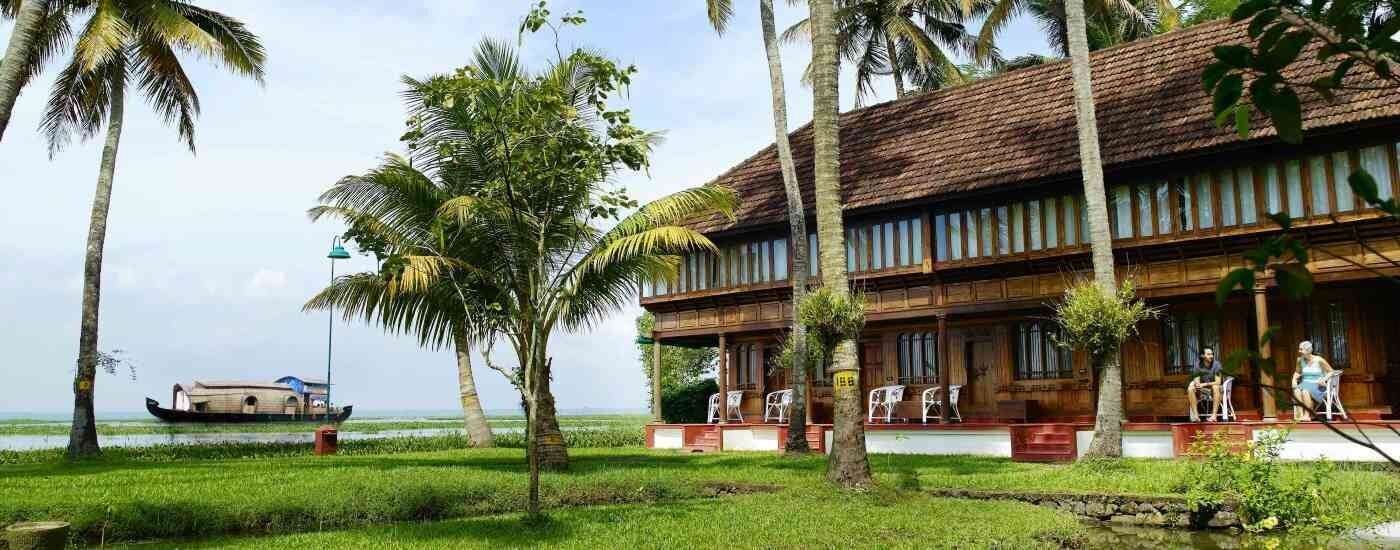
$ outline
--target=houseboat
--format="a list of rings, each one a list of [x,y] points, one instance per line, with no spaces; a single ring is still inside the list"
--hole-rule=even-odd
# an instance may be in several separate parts
[[[1121,346],[1126,456],[1175,456],[1202,430],[1223,430],[1241,439],[1292,426],[1285,457],[1377,458],[1316,423],[1292,424],[1293,411],[1262,387],[1289,384],[1299,341],[1308,340],[1339,371],[1334,422],[1365,433],[1398,456],[1400,440],[1391,429],[1400,392],[1400,295],[1390,278],[1400,276],[1400,223],[1364,205],[1345,182],[1351,171],[1364,167],[1379,182],[1382,199],[1400,194],[1400,96],[1379,91],[1339,91],[1330,101],[1303,90],[1303,144],[1282,143],[1271,125],[1257,115],[1247,139],[1215,124],[1201,78],[1214,46],[1248,41],[1245,25],[1218,21],[1094,52],[1092,70],[1114,256],[1120,281],[1128,279],[1162,315],[1139,325],[1140,335]],[[867,298],[867,324],[857,343],[868,449],[875,452],[974,453],[1033,460],[1071,460],[1088,447],[1098,383],[1087,356],[1057,348],[1049,304],[1061,297],[1067,283],[1090,272],[1089,240],[1079,162],[1069,60],[841,113],[841,171],[847,267],[854,287]],[[655,315],[656,382],[661,345],[718,347],[719,387],[712,424],[663,424],[658,389],[646,441],[653,448],[778,450],[787,428],[776,420],[791,374],[771,366],[791,323],[789,237],[784,189],[775,147],[770,145],[713,180],[740,195],[736,220],[710,216],[688,224],[713,239],[722,253],[685,255],[676,282],[643,286],[639,304]],[[1284,299],[1270,273],[1217,308],[1213,292],[1226,272],[1246,264],[1241,254],[1280,230],[1266,215],[1281,212],[1293,219],[1294,233],[1308,244],[1317,288],[1305,301]],[[1276,378],[1257,369],[1234,373],[1223,400],[1233,407],[1229,422],[1188,423],[1190,367],[1207,345],[1221,358],[1248,348],[1279,360]],[[780,412],[806,415],[814,448],[830,447],[833,398],[829,374],[814,375],[806,410]],[[807,214],[813,215],[811,125],[790,134]],[[1306,51],[1291,72],[1305,82],[1332,70]],[[1277,326],[1270,347],[1257,350],[1260,333]],[[809,217],[808,250],[817,250],[816,221]],[[819,285],[818,261],[811,261],[808,275]]]
[[[162,420],[172,422],[207,422],[212,423],[294,421],[321,421],[342,422],[352,414],[352,406],[334,407],[328,403],[329,384],[324,380],[285,376],[273,382],[249,381],[196,381],[189,385],[177,384],[172,387],[172,408],[161,408],[157,400],[146,398],[146,408],[151,414]]]

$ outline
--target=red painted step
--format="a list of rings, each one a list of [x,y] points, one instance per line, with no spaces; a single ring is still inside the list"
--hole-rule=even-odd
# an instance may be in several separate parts
[[[1077,457],[1077,444],[1074,424],[1017,424],[1009,427],[1012,443],[1012,457],[1014,461],[1027,462],[1071,462]]]

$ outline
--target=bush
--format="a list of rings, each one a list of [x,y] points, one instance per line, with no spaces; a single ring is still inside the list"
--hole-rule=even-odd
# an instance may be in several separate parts
[[[708,401],[711,395],[718,393],[718,385],[715,379],[704,379],[674,388],[663,388],[662,397],[662,412],[663,420],[668,423],[706,423],[708,410]]]
[[[1138,322],[1157,316],[1158,311],[1135,297],[1135,290],[1131,280],[1124,281],[1115,294],[1111,294],[1092,280],[1081,278],[1073,283],[1065,292],[1063,299],[1054,305],[1055,319],[1061,330],[1056,344],[1069,349],[1085,351],[1095,357],[1101,357],[1119,349],[1120,344],[1136,333]]]
[[[1187,499],[1194,511],[1218,510],[1228,504],[1234,504],[1247,530],[1259,531],[1281,528],[1313,527],[1331,530],[1340,527],[1340,522],[1327,516],[1324,510],[1323,493],[1335,468],[1332,464],[1321,460],[1301,476],[1283,477],[1278,459],[1281,448],[1288,435],[1286,431],[1267,431],[1256,440],[1244,443],[1228,439],[1222,432],[1199,438],[1192,444],[1190,452],[1201,459],[1187,479]]]

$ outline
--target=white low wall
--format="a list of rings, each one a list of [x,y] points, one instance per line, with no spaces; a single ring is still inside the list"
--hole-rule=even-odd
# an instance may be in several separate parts
[[[750,427],[742,429],[723,429],[723,450],[728,451],[780,451],[779,429],[769,427],[755,428]]]
[[[872,453],[914,454],[973,455],[1011,457],[1011,443],[1009,431],[1004,430],[948,430],[944,431],[924,430],[907,431],[897,430],[866,430],[866,449]]]
[[[1281,451],[1280,457],[1285,459],[1308,460],[1323,458],[1336,461],[1383,461],[1384,459],[1374,451],[1351,442],[1326,429],[1299,429],[1291,432]],[[1363,429],[1366,436],[1386,453],[1393,457],[1400,456],[1400,438],[1387,429]],[[1355,428],[1348,426],[1337,425],[1343,432],[1361,439]],[[1255,429],[1253,439],[1257,440],[1268,430]]]
[[[1123,431],[1122,438],[1123,456],[1139,458],[1174,458],[1174,443],[1172,431]],[[1093,430],[1081,430],[1076,432],[1076,439],[1077,455],[1082,456],[1092,442]]]
[[[680,428],[658,428],[653,430],[653,449],[679,449],[683,448],[683,430]]]

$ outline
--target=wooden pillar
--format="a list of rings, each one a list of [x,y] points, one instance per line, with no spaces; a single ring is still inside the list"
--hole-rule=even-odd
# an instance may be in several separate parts
[[[1261,405],[1263,420],[1277,420],[1277,415],[1274,388],[1274,380],[1272,374],[1262,367],[1259,371],[1261,391]],[[1267,288],[1262,284],[1256,284],[1253,289],[1257,336],[1261,336],[1268,331],[1270,326],[1269,321],[1267,303]],[[1268,360],[1271,356],[1272,341],[1268,345],[1260,346],[1258,352],[1261,359]]]
[[[719,398],[719,424],[726,424],[728,421],[729,414],[727,405],[728,383],[728,367],[729,351],[727,345],[726,335],[722,333],[719,336],[719,371],[718,376]]]
[[[653,340],[653,358],[652,381],[653,403],[652,402],[653,416],[653,422],[658,423],[663,422],[662,407],[661,385],[662,369],[662,345],[660,339],[653,330],[652,336]]]
[[[944,405],[940,407],[940,423],[945,424],[949,422],[949,413],[952,406],[952,400],[950,392],[950,375],[948,342],[949,342],[946,313],[940,313],[937,317],[938,321],[937,328],[937,363],[939,382],[941,387],[940,394]]]

